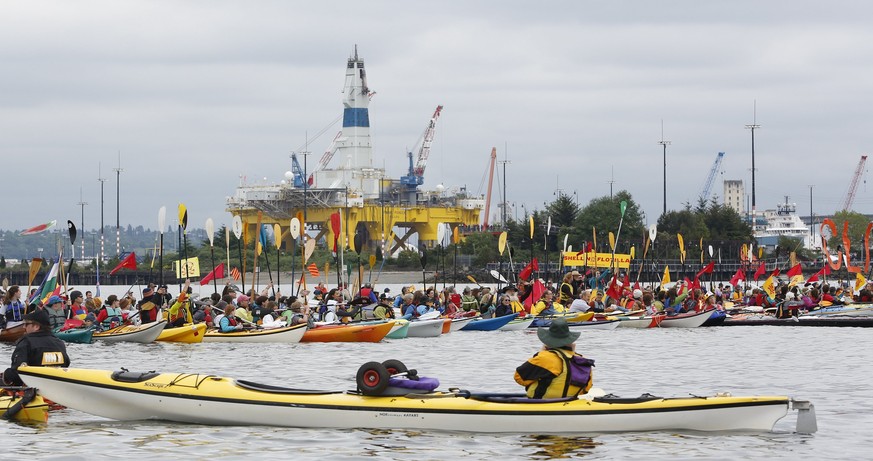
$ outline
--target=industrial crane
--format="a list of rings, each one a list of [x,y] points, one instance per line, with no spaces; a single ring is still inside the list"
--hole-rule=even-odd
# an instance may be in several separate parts
[[[858,184],[867,159],[867,155],[862,155],[853,176],[843,203],[842,210],[846,211],[850,211],[854,200]]]
[[[719,152],[708,175],[703,185],[702,191],[700,195],[700,199],[705,202],[709,198],[715,178],[725,154],[724,152]]]
[[[400,182],[410,189],[414,189],[418,186],[423,184],[424,177],[423,177],[435,131],[436,123],[444,106],[438,105],[422,135],[416,143],[416,146],[420,145],[416,162],[413,165],[413,151],[408,152],[409,162],[409,169],[407,174],[400,177]]]

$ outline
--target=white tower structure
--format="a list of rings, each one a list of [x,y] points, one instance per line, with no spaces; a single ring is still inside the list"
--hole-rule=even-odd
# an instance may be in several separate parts
[[[344,107],[342,131],[335,141],[332,152],[328,158],[336,158],[340,163],[336,168],[319,170],[314,173],[312,188],[345,188],[363,198],[373,198],[379,195],[379,180],[384,177],[384,169],[373,168],[372,148],[368,107],[371,94],[367,84],[364,61],[358,56],[356,47],[354,55],[348,59],[343,92],[343,103]]]

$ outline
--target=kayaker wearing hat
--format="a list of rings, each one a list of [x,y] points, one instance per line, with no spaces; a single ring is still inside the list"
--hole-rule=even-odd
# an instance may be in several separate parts
[[[581,333],[571,331],[565,319],[559,318],[552,321],[548,327],[542,327],[537,330],[538,337],[544,344],[544,348],[516,369],[514,380],[526,388],[527,397],[538,399],[558,398],[578,395],[591,389],[594,361],[575,352],[575,342]]]
[[[577,270],[573,270],[564,275],[560,286],[558,302],[567,307],[577,296],[582,275]]]
[[[25,363],[32,366],[60,366],[67,367],[71,364],[64,342],[54,336],[51,330],[49,315],[43,310],[38,310],[24,316],[25,335],[18,340],[12,355],[11,367],[5,370],[2,375],[2,381],[4,385],[20,386],[24,385],[17,372],[18,367]]]

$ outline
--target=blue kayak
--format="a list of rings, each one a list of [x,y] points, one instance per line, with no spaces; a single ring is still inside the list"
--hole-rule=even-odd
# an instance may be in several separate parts
[[[474,319],[461,328],[460,331],[491,331],[500,329],[502,327],[518,317],[517,313],[509,315],[487,319]]]

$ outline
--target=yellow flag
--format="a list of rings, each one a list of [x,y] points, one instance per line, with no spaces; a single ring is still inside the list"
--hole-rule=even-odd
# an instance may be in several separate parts
[[[665,285],[671,282],[669,270],[669,266],[665,266],[664,273],[662,278],[661,283],[662,290],[664,290],[664,285]]]
[[[678,245],[680,253],[685,253],[684,240],[682,236],[682,235],[677,233]]]
[[[795,286],[804,281],[804,279],[803,275],[799,274],[792,277],[789,283],[789,287],[791,287]]]
[[[761,288],[764,290],[771,299],[775,299],[776,293],[775,294],[774,277],[770,275],[764,283],[763,283]]]
[[[856,275],[856,280],[855,284],[854,291],[859,291],[866,285],[867,281],[865,277],[859,272]]]

